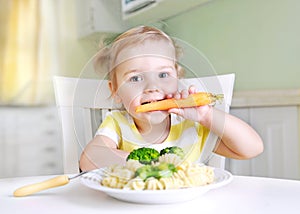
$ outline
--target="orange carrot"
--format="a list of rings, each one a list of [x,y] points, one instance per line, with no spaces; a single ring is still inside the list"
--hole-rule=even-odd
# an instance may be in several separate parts
[[[176,98],[167,99],[160,101],[149,103],[142,105],[141,105],[136,108],[136,112],[141,113],[139,112],[144,112],[160,110],[168,110],[172,108],[182,108],[193,107],[211,104],[223,99],[223,94],[218,94],[216,95],[211,93],[203,92],[198,92],[200,93],[190,94],[187,98],[181,99],[174,99]]]

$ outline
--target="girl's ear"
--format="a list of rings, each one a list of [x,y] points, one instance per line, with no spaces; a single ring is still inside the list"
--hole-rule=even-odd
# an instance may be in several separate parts
[[[116,90],[113,86],[112,82],[110,81],[109,80],[108,85],[112,95],[111,96],[114,100],[116,103],[122,103],[122,100],[121,99],[116,92]]]
[[[119,97],[120,96],[115,93],[113,95],[113,97],[114,101],[119,104],[122,103],[122,99]]]
[[[112,81],[108,81],[108,86],[110,90],[111,94],[114,94],[114,91]]]

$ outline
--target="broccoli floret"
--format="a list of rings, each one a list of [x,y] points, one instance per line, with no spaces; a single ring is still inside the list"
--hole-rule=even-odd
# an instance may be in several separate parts
[[[143,147],[134,150],[127,156],[127,160],[131,159],[136,160],[143,164],[151,164],[153,162],[159,161],[158,160],[160,153],[156,150],[152,148],[147,148]]]
[[[148,177],[152,177],[153,175],[153,170],[151,165],[145,165],[141,167],[140,167],[136,170],[135,175],[136,176],[140,177],[142,180],[146,180]]]
[[[179,147],[175,146],[171,147],[169,147],[165,148],[160,151],[160,155],[169,154],[174,154],[178,155],[181,159],[183,159],[185,155],[183,149]]]
[[[170,177],[174,174],[173,173],[177,171],[177,170],[174,164],[163,162],[165,163],[160,163],[160,164],[156,166],[156,168],[158,172],[158,179],[162,177]]]
[[[137,176],[144,180],[145,180],[150,177],[155,177],[153,178],[159,179],[163,177],[169,177],[173,175],[173,173],[177,171],[175,166],[173,165],[175,164],[166,163],[162,163],[156,166],[154,165],[146,165],[141,167],[136,170],[135,176]]]

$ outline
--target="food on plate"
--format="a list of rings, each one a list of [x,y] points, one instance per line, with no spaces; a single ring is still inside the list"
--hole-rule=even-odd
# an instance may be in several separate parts
[[[143,147],[133,150],[127,157],[127,161],[131,159],[134,160],[138,160],[140,163],[145,164],[152,164],[150,163],[158,161],[160,154],[156,149],[150,148]]]
[[[172,98],[153,102],[147,103],[141,105],[136,108],[136,112],[141,113],[141,112],[145,112],[161,110],[168,110],[172,108],[182,108],[200,106],[211,104],[215,103],[217,101],[221,101],[225,95],[221,94],[216,94],[205,92],[199,92],[194,94],[190,94],[187,98],[179,99]]]
[[[146,180],[151,177],[158,179],[162,178],[163,177],[171,177],[176,170],[175,164],[163,162],[156,165],[145,165],[141,167],[138,168],[135,172],[135,176],[140,178],[145,181]]]
[[[125,165],[114,165],[106,168],[101,184],[101,185],[112,188],[135,190],[156,190],[175,189],[199,186],[207,185],[214,181],[214,172],[213,168],[202,164],[194,163],[189,162],[183,159],[182,152],[180,147],[169,147],[164,150],[156,161],[148,162],[145,164],[138,159],[128,158]],[[179,155],[171,152],[177,151]],[[136,154],[136,149],[131,153]],[[136,157],[134,154],[130,156]],[[140,151],[147,151],[145,150],[137,150]]]
[[[183,149],[177,146],[171,146],[173,147],[168,147],[161,150],[160,153],[161,156],[165,154],[173,154],[177,155],[182,159],[183,159],[185,154],[184,153]]]

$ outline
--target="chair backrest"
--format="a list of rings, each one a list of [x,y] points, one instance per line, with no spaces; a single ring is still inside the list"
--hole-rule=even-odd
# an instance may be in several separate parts
[[[64,173],[77,173],[79,170],[79,166],[78,161],[81,153],[86,144],[93,138],[93,135],[105,114],[108,110],[120,108],[110,98],[110,91],[108,87],[107,80],[89,79],[55,76],[54,79],[54,85],[56,104],[58,108],[60,118],[62,127],[63,141],[63,149]],[[217,103],[215,107],[228,112],[231,104],[235,74],[227,74],[225,75],[220,75],[207,77],[183,79],[181,81],[180,88],[185,88],[193,83],[200,92],[201,90],[214,93],[220,93],[224,94],[224,99],[222,103]],[[206,140],[210,142],[205,144],[200,161],[212,166],[221,168],[225,168],[225,158],[212,153],[218,138],[211,132]]]

